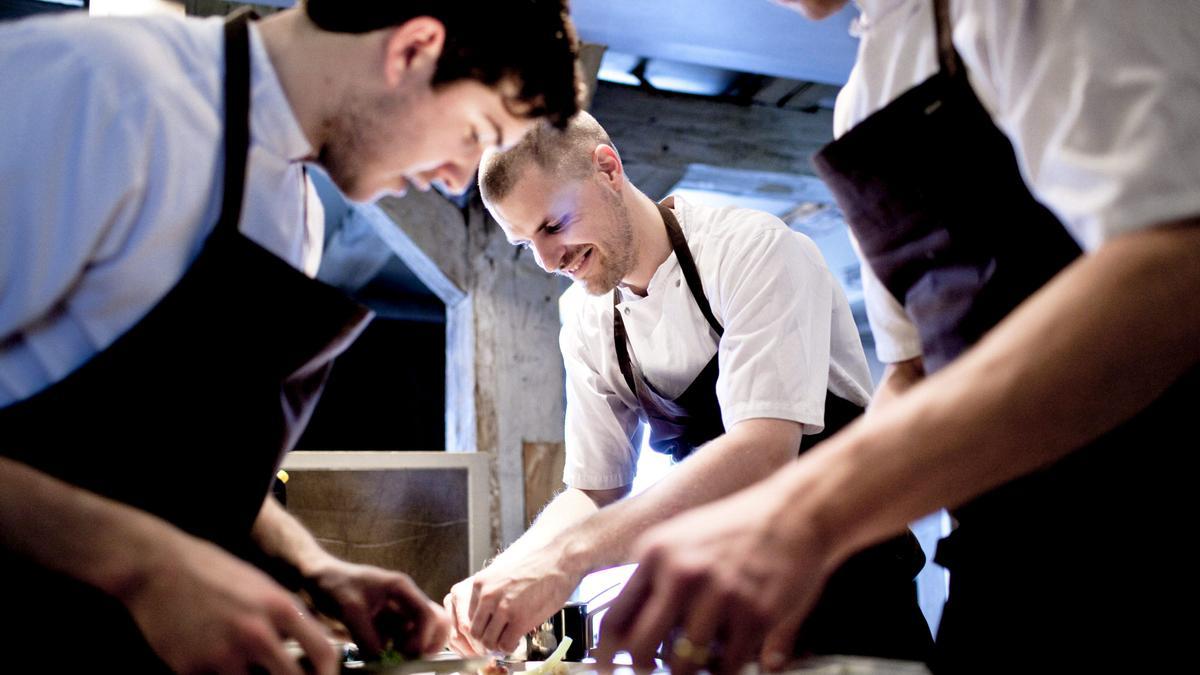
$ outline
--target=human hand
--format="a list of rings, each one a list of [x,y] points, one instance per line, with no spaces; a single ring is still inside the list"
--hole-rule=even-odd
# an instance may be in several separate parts
[[[560,555],[554,549],[541,549],[517,559],[498,561],[475,575],[456,584],[444,600],[444,606],[451,616],[454,636],[450,647],[463,654],[484,654],[496,650],[508,653],[517,649],[523,636],[533,630],[561,608],[579,582],[579,576],[564,571]]]
[[[640,566],[603,620],[602,640],[595,656],[600,663],[609,663],[618,651],[629,651],[635,665],[651,665],[659,644],[665,642],[665,659],[672,674],[689,675],[702,669],[718,673],[734,673],[757,657],[766,669],[777,669],[789,659],[798,630],[837,563],[814,529],[797,520],[773,517],[780,495],[761,483],[722,500],[688,511],[645,532],[633,549]]]
[[[438,651],[445,645],[449,631],[449,621],[442,609],[428,598],[406,574],[372,566],[355,564],[329,556],[305,571],[306,586],[318,610],[343,622],[360,648],[368,655],[379,654],[391,639],[396,649],[407,655],[415,656]]]
[[[481,643],[473,639],[469,631],[470,621],[468,610],[475,576],[471,576],[454,584],[443,600],[443,606],[450,619],[451,626],[449,645],[452,650],[463,656],[481,656],[486,655],[488,651]]]
[[[298,661],[285,649],[284,640],[289,637],[298,641],[318,675],[335,675],[339,664],[322,626],[305,612],[294,596],[256,568],[233,557],[215,545],[174,530],[156,539],[160,545],[145,558],[148,566],[137,582],[119,595],[151,647],[175,673],[248,673],[253,667],[275,675],[304,675]]]

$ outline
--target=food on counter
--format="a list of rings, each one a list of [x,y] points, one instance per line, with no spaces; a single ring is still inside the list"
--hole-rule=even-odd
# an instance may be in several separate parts
[[[402,664],[407,660],[404,654],[395,648],[390,641],[388,645],[384,650],[380,652],[375,662],[378,666],[385,667],[396,666]]]
[[[495,659],[491,659],[485,666],[477,671],[477,675],[509,675],[509,669],[500,663]]]
[[[563,636],[562,641],[551,655],[540,665],[525,671],[525,675],[567,675],[568,669],[566,665],[562,661],[573,641],[570,636]]]

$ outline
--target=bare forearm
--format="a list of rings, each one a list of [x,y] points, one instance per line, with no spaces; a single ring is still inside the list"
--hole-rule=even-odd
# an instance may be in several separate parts
[[[328,560],[331,555],[324,551],[305,527],[279,505],[273,497],[267,496],[253,526],[252,535],[255,541],[267,555],[290,564],[304,576],[308,576],[316,565]]]
[[[40,565],[88,583],[111,595],[121,597],[143,582],[155,557],[156,544],[169,534],[179,532],[165,522],[144,512],[61,481],[21,463],[0,457],[0,545]]]
[[[843,556],[900,529],[911,520],[940,507],[959,505],[1001,484],[1054,462],[1138,413],[1200,359],[1200,257],[1200,226],[1153,230],[1120,238],[1071,266],[1019,308],[960,359],[822,447],[773,480],[771,490],[778,490],[777,508],[788,517],[818,527]]]
[[[545,547],[555,541],[564,533],[596,513],[602,506],[584,491],[573,488],[567,488],[554,497],[546,506],[526,532],[497,558],[497,560],[518,559],[527,552]]]
[[[645,529],[687,508],[723,496],[760,478],[793,458],[799,442],[800,424],[775,420],[752,420],[738,424],[727,434],[705,446],[656,485],[640,495],[613,503],[625,490],[587,492],[571,489],[558,496],[531,530],[492,565],[454,587],[443,602],[455,623],[454,649],[463,653],[482,653],[492,649],[512,650],[520,637],[558,609],[588,572],[631,560],[631,542]]]
[[[753,484],[774,472],[794,458],[800,443],[801,432],[799,423],[767,419],[754,419],[740,423],[733,430],[705,445],[651,488],[634,497],[622,501],[602,510],[574,529],[564,543],[565,565],[581,574],[632,561],[632,546],[637,536],[652,526],[693,507],[711,502]]]

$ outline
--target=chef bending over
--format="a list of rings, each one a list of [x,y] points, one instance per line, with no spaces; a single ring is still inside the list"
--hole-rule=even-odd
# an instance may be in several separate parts
[[[515,649],[520,639],[558,609],[587,573],[631,561],[630,545],[641,531],[682,511],[729,494],[766,477],[856,417],[867,403],[872,382],[848,303],[813,242],[770,214],[747,209],[705,207],[672,196],[657,204],[629,182],[618,153],[602,126],[583,112],[562,133],[548,126],[536,128],[516,147],[484,158],[479,181],[484,202],[513,244],[530,249],[541,267],[575,281],[563,298],[560,342],[567,382],[565,485],[527,532],[480,573],[455,585],[444,601],[454,624],[453,648],[465,653]],[[922,658],[932,642],[916,603],[913,579],[924,560],[911,533],[867,550],[844,566],[799,638],[798,651]],[[642,494],[630,497],[645,422],[652,449],[672,455],[678,466]]]

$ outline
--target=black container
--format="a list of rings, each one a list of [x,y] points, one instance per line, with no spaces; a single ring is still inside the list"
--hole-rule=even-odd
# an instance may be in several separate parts
[[[592,629],[587,602],[569,602],[547,620],[533,633],[528,636],[528,659],[536,661],[545,660],[562,641],[564,636],[571,638],[572,642],[564,657],[565,661],[579,662],[586,658],[593,647]]]

